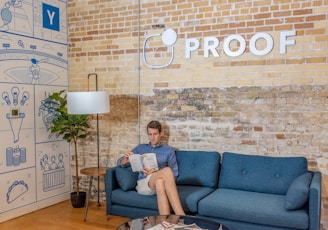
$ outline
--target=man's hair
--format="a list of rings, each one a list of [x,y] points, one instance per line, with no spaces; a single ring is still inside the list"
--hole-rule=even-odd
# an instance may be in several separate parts
[[[160,134],[162,130],[161,123],[158,121],[152,121],[148,123],[147,128],[147,132],[148,130],[148,128],[157,129],[159,132]]]

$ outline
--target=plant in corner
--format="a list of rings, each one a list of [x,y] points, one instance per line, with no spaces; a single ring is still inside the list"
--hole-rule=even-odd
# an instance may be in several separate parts
[[[63,139],[70,143],[72,142],[74,146],[75,154],[74,153],[75,163],[76,189],[76,192],[71,192],[71,198],[72,206],[76,208],[83,207],[85,202],[86,194],[85,192],[80,192],[79,185],[78,159],[77,147],[77,143],[78,139],[83,139],[87,137],[88,131],[89,126],[88,115],[82,114],[68,114],[67,109],[67,96],[64,89],[59,92],[55,92],[49,95],[46,103],[53,108],[53,112],[54,118],[52,121],[52,125],[50,128],[51,133],[62,136]]]

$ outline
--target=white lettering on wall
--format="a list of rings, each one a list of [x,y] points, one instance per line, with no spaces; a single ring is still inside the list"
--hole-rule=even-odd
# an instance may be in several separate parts
[[[198,49],[200,45],[200,43],[198,39],[194,38],[188,38],[190,39],[186,39],[185,46],[185,52],[186,56],[184,56],[188,59],[191,58],[191,51],[194,51]]]
[[[219,45],[219,40],[217,38],[213,37],[205,37],[204,40],[204,57],[209,57],[209,51],[211,52],[214,57],[219,57],[219,55],[216,49]]]
[[[270,34],[264,33],[257,33],[251,38],[249,46],[250,50],[251,53],[255,55],[262,56],[267,54],[270,53],[273,48],[274,42],[273,43],[273,39]],[[266,42],[266,47],[262,50],[258,50],[256,46],[256,42],[260,39],[264,39]]]
[[[293,45],[295,44],[295,40],[287,40],[287,37],[292,36],[296,36],[296,31],[282,31],[280,34],[280,54],[286,54],[286,49],[287,45]]]
[[[274,46],[274,41],[271,35],[267,33],[262,32],[254,34],[250,40],[249,47],[251,53],[258,56],[268,55],[272,50]],[[234,35],[230,35],[224,39],[223,44],[223,50],[226,55],[232,57],[236,57],[241,55],[245,52],[246,48],[246,41],[244,37],[240,35],[236,34]],[[204,56],[205,58],[209,57],[210,53],[215,57],[220,57],[219,53],[216,50],[220,43],[219,39],[215,37],[205,37],[203,42]],[[296,31],[281,31],[280,34],[280,48],[279,50],[280,54],[285,54],[287,47],[295,44],[295,40],[291,39],[288,40],[288,38],[296,35]],[[191,57],[191,52],[199,50],[200,45],[200,41],[195,38],[187,38],[185,44],[185,58],[190,59]],[[256,47],[256,43],[260,40],[265,40],[266,45],[264,49],[260,50]],[[234,41],[238,42],[238,46],[236,50],[232,50],[230,44]]]
[[[244,38],[240,35],[231,35],[224,39],[223,48],[224,52],[229,56],[231,57],[235,57],[239,56],[244,53],[244,52],[246,48],[246,42]],[[232,51],[230,48],[230,44],[232,41],[236,41],[239,42],[239,49],[236,51]]]

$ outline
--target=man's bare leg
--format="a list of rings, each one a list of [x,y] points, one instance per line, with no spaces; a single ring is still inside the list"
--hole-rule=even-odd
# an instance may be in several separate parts
[[[159,212],[160,215],[170,215],[170,206],[169,201],[166,194],[165,187],[165,183],[163,179],[160,178],[155,181],[155,185],[157,197],[157,200]]]
[[[149,181],[149,187],[153,189],[156,189],[156,192],[160,191],[159,195],[157,192],[158,199],[158,203],[159,209],[163,207],[167,204],[167,200],[168,200],[174,211],[176,215],[185,215],[184,211],[181,204],[176,185],[174,175],[172,171],[169,167],[167,167],[153,173],[152,174]],[[165,208],[162,210],[166,212]],[[162,194],[165,193],[165,196]],[[156,187],[159,186],[159,188]]]

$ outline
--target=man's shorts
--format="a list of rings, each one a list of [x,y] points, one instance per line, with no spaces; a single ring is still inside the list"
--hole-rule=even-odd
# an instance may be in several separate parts
[[[137,181],[137,184],[136,188],[137,192],[142,195],[153,195],[157,192],[156,191],[150,188],[148,184],[149,180],[151,175],[150,175],[145,178]]]

